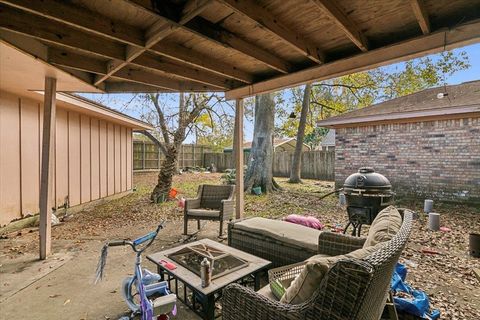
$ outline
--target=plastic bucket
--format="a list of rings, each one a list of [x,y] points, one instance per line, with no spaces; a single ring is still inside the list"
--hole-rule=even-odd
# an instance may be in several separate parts
[[[261,187],[256,187],[252,188],[252,193],[256,195],[260,195],[262,194],[262,190]]]
[[[174,199],[178,194],[178,190],[174,188],[172,188],[169,193],[168,196],[170,199]]]
[[[470,254],[472,257],[479,258],[480,256],[480,234],[476,233],[470,233],[469,238],[469,246]]]

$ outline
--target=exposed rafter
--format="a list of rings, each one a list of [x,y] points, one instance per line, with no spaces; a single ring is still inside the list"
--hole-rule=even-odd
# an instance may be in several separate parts
[[[209,57],[205,55],[183,46],[170,43],[162,43],[154,46],[151,51],[153,52],[191,65],[197,67],[231,78],[236,79],[245,83],[254,83],[254,77],[250,74],[237,68],[237,67],[222,62],[217,60],[213,60]]]
[[[105,86],[105,90],[110,93],[134,93],[157,92],[173,92],[172,90],[164,89],[139,83],[134,83],[127,81],[110,81],[108,80],[104,82]]]
[[[243,39],[223,28],[217,25],[215,25],[209,21],[198,16],[190,18],[190,21],[186,21],[182,24],[177,24],[171,20],[172,18],[158,9],[153,7],[152,6],[150,1],[135,0],[126,0],[136,4],[140,8],[147,11],[147,12],[154,13],[159,17],[164,20],[164,22],[188,32],[193,33],[202,38],[209,41],[213,41],[225,47],[231,48],[241,53],[256,59],[257,60],[282,73],[288,73],[294,68],[291,64],[276,56],[264,49],[259,48],[257,44],[251,43]]]
[[[201,83],[213,88],[220,89],[229,89],[240,86],[238,82],[234,82],[225,79],[215,74],[205,71],[172,63],[168,61],[163,61],[164,58],[148,54],[150,55],[143,55],[134,60],[130,65],[141,67],[147,71],[153,72],[152,77],[155,76],[155,72],[174,74],[188,81],[193,81]],[[50,48],[48,52],[48,62],[55,65],[62,66],[74,69],[88,72],[103,76],[107,73],[107,62],[101,60],[60,49]]]
[[[291,30],[284,25],[266,9],[261,6],[257,1],[249,0],[219,0],[224,4],[234,10],[234,11],[243,15],[254,21],[263,28],[274,34],[283,40],[294,49],[316,63],[324,63],[324,55],[318,47],[311,43],[310,43],[299,34]]]
[[[91,48],[96,48],[96,53],[102,56],[119,60],[124,59],[125,49],[124,45],[108,41],[93,35],[91,36],[77,29],[54,22],[46,18],[28,13],[11,7],[5,6],[0,4],[0,28],[9,30],[29,36],[46,42],[59,44],[73,49],[92,53]]]
[[[185,24],[206,8],[210,1],[211,0],[189,0],[186,5],[178,22],[178,24],[171,21],[160,20],[148,29],[145,34],[145,42],[144,46],[140,48],[132,46],[127,46],[126,56],[125,61],[111,60],[108,64],[108,71],[106,75],[97,78],[94,84],[99,84],[107,79],[118,71],[125,67],[132,61],[138,57],[157,43],[175,31],[180,26]]]
[[[194,90],[207,91],[205,90],[214,91],[224,90],[225,88],[199,83],[192,81],[182,81],[156,73],[149,72],[149,70],[138,66],[118,70],[114,77],[123,81],[129,81],[171,91],[189,91]],[[62,50],[54,49],[50,48],[48,52],[48,62],[51,64],[61,68],[66,71],[71,73],[80,72],[87,72],[92,74],[96,74],[97,78],[105,75],[107,71],[107,67],[106,63],[97,60],[73,53],[66,52]]]
[[[343,11],[338,6],[334,1],[330,0],[311,0],[312,2],[333,19],[333,20],[343,31],[352,42],[363,51],[368,51],[368,41],[364,35],[354,22],[349,19]]]
[[[192,32],[200,36],[214,41],[223,46],[231,48],[248,56],[252,57],[278,71],[283,73],[287,73],[295,68],[291,64],[284,60],[261,48],[257,45],[249,42],[241,38],[225,29],[210,22],[200,17],[197,17],[186,24],[190,32]]]
[[[423,0],[411,0],[410,2],[414,13],[416,18],[423,33],[424,34],[428,34],[431,32],[430,28],[430,24],[428,14],[424,5]]]
[[[48,61],[48,55],[49,51],[48,47],[39,41],[33,38],[26,36],[22,34],[12,32],[8,30],[0,30],[0,37],[1,41],[6,43],[17,48],[28,55],[32,56],[46,64],[56,66]],[[74,70],[66,70],[62,69],[63,71],[68,73],[79,80],[93,87],[95,87],[93,84],[93,78],[91,73],[85,72],[80,69]],[[95,86],[99,89],[104,91],[105,89],[103,85]]]
[[[74,43],[68,40],[73,35],[77,34],[81,30],[114,40],[129,46],[128,53],[133,54],[135,50],[144,48],[145,40],[145,35],[143,31],[113,20],[84,8],[73,5],[68,2],[60,2],[52,0],[35,1],[23,0],[0,0],[0,2],[27,12],[22,15],[20,11],[13,11],[17,18],[11,21],[15,27],[20,26],[19,30],[26,34],[28,33],[27,24],[25,20],[32,21],[37,25],[42,22],[53,20],[45,25],[50,25],[48,36],[45,32],[38,31],[42,40],[54,42],[64,46],[75,47]],[[245,83],[253,83],[253,76],[233,66],[217,61],[213,61],[209,58],[198,53],[193,53],[187,48],[178,45],[164,44],[160,45],[156,44],[149,51],[169,57],[175,56],[175,59],[195,67],[201,68],[229,78],[236,79]],[[100,47],[101,50],[95,50],[99,55],[113,59],[110,68],[114,68],[124,62],[127,54],[125,47],[117,44],[114,49],[108,49],[108,43],[106,48]],[[78,44],[78,48],[86,52],[91,52],[91,48],[99,48],[98,43],[105,43],[104,39],[93,36]],[[184,15],[186,19],[202,10],[202,6],[195,6],[196,1],[190,1],[184,8]],[[151,34],[157,30],[157,34],[161,34],[158,30],[163,25],[166,31],[170,32],[164,19],[147,32],[152,42]],[[150,1],[135,1],[138,6],[141,2],[143,10],[150,5]],[[8,22],[11,15],[5,15],[4,23]],[[62,30],[61,37],[52,31]],[[37,19],[32,13],[45,19]],[[170,22],[170,26],[178,26]],[[92,44],[94,39],[98,44]],[[207,0],[203,3],[208,4]]]
[[[297,86],[309,82],[330,79],[352,73],[359,72],[385,65],[416,58],[435,53],[475,43],[480,42],[480,20],[460,25],[450,29],[446,29],[424,35],[388,46],[363,53],[350,57],[306,69],[287,75],[277,77],[240,88],[226,92],[226,99],[233,99],[260,94],[293,86]]]
[[[113,77],[125,81],[129,81],[139,83],[146,85],[157,87],[161,89],[166,89],[178,92],[201,91],[224,91],[217,88],[215,88],[202,84],[189,81],[179,81],[171,78],[165,77],[148,72],[141,68],[129,66],[118,71]]]
[[[0,0],[0,2],[37,15],[66,24],[81,30],[86,31],[128,44],[135,46],[142,47],[145,42],[144,35],[142,30],[134,28],[118,21],[114,21],[98,13],[94,12],[82,7],[73,5],[70,1],[64,1],[44,0],[40,1],[22,0]]]

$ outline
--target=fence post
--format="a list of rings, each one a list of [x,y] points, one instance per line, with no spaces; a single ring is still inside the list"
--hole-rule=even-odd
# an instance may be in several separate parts
[[[158,159],[157,164],[157,169],[160,169],[161,164],[160,163],[160,156],[161,152],[159,147],[157,145],[157,159],[158,157],[157,161]]]
[[[192,155],[193,159],[192,163],[193,161],[193,165],[194,169],[196,167],[195,152],[196,145],[192,144]]]
[[[181,145],[182,159],[182,169],[186,168],[185,167],[185,149],[183,144]]]
[[[145,170],[145,141],[141,141],[143,142],[142,147],[142,170]]]

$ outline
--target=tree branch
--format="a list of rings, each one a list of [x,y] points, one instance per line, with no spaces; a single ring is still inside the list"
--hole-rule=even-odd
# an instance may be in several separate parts
[[[166,123],[165,118],[163,111],[162,111],[158,101],[159,97],[159,93],[155,93],[157,94],[149,94],[149,96],[154,105],[156,110],[158,114],[160,127],[164,141],[166,144],[170,144],[170,140],[169,133]]]

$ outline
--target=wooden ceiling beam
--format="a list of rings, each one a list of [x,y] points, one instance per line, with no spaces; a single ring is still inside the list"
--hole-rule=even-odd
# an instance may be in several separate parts
[[[46,65],[54,67],[58,67],[48,61],[49,49],[47,46],[36,39],[17,33],[7,30],[0,30],[0,42],[4,42],[8,45],[16,48],[22,52],[36,59]],[[91,74],[87,72],[83,72],[82,70],[69,70],[61,69],[62,71],[67,73],[71,75],[81,81],[95,88],[93,85],[93,78]],[[104,86],[98,86],[97,89],[104,90]],[[1,71],[1,65],[0,68]]]
[[[330,0],[312,0],[313,3],[329,16],[332,18],[332,19],[342,30],[353,43],[364,52],[368,51],[368,42],[365,36],[351,19],[349,19],[343,11],[338,6],[334,1]]]
[[[162,92],[171,93],[175,91],[166,89],[162,89],[157,87],[146,85],[141,83],[137,83],[126,81],[116,82],[118,81],[105,81],[105,91],[109,93],[135,93],[158,92]]]
[[[57,37],[53,30],[63,30],[66,35],[68,30],[84,31],[108,38],[130,46],[123,53],[117,50],[114,54],[106,50],[96,50],[97,46],[92,45],[90,41],[82,42],[80,49],[86,52],[100,51],[100,55],[117,61],[110,61],[111,68],[120,65],[127,55],[133,56],[136,47],[140,49],[144,47],[147,36],[152,41],[156,29],[165,24],[165,32],[170,32],[163,19],[146,33],[143,31],[110,19],[81,7],[73,5],[67,2],[61,2],[50,0],[37,1],[21,0],[0,0],[0,3],[25,11],[31,21],[37,23],[54,20],[46,24],[53,26],[47,29],[50,35],[40,32],[41,36],[36,38],[60,44],[64,46],[72,47],[72,43],[67,41],[65,36]],[[252,75],[233,66],[228,64],[212,60],[208,57],[198,53],[192,54],[190,49],[177,45],[159,45],[155,44],[148,50],[170,58],[178,52],[179,57],[174,59],[188,64],[193,67],[198,68],[247,83],[251,83],[255,80]],[[196,4],[196,1],[190,1],[184,6],[183,16],[185,20],[205,8]],[[21,21],[24,26],[20,29],[25,31],[29,21]],[[151,1],[134,1],[145,5],[151,5]],[[34,19],[34,15],[41,16],[43,20]],[[7,15],[2,22],[7,23]],[[208,5],[207,0],[201,3]],[[63,24],[68,25],[65,29]]]
[[[311,82],[324,80],[364,71],[386,65],[420,57],[471,44],[480,42],[480,19],[472,22],[459,25],[453,28],[441,30],[397,43],[392,45],[380,48],[353,56],[299,71],[286,75],[280,76],[236,89],[225,92],[228,100],[246,97],[300,85]]]
[[[431,31],[428,13],[425,8],[423,0],[411,0],[410,2],[414,13],[420,27],[424,35],[425,34],[429,34]]]
[[[118,71],[113,77],[117,79],[139,83],[164,89],[166,89],[178,92],[199,91],[209,91],[213,92],[218,91],[224,91],[217,88],[194,82],[190,81],[179,81],[173,78],[165,77],[145,71],[142,68],[129,66]]]
[[[82,7],[73,5],[68,1],[64,1],[44,0],[40,1],[22,0],[0,0],[1,3],[59,22],[66,24],[72,27],[99,35],[128,44],[141,47],[145,44],[144,33],[139,29],[134,28],[121,22],[112,20],[105,16]]]
[[[231,78],[250,84],[254,82],[254,78],[251,74],[240,69],[232,65],[213,59],[210,57],[183,46],[170,43],[160,43],[162,44],[157,44],[151,48],[151,52],[165,56],[187,64]]]
[[[294,69],[294,66],[288,62],[274,55],[268,51],[261,48],[256,44],[251,43],[241,38],[227,30],[217,25],[215,25],[209,21],[200,17],[197,17],[185,25],[188,31],[208,40],[213,41],[222,46],[233,49],[245,55],[255,59],[282,73],[288,73]]]
[[[243,39],[223,28],[201,17],[190,14],[191,19],[188,21],[180,18],[181,24],[171,20],[175,19],[159,8],[153,7],[151,1],[139,0],[124,0],[136,5],[147,12],[156,14],[159,18],[163,19],[164,23],[168,25],[175,30],[180,29],[196,35],[208,41],[212,41],[222,46],[233,49],[245,55],[255,59],[282,73],[288,73],[294,68],[291,64],[263,49],[258,47],[258,45],[251,43]]]
[[[258,24],[259,26],[280,38],[298,52],[316,63],[323,63],[325,60],[325,56],[317,46],[311,43],[310,43],[299,34],[291,30],[284,25],[266,9],[261,6],[257,1],[249,0],[220,0],[220,2],[224,4],[236,12],[250,19]]]
[[[107,73],[107,63],[100,60],[64,50],[55,48],[48,48],[47,61],[51,64],[57,66],[66,67],[77,70],[91,73],[96,74],[103,75]]]
[[[81,31],[52,21],[46,18],[0,4],[0,29],[8,30],[28,36],[40,40],[51,43],[59,44],[63,46],[68,47],[76,51],[80,51],[94,53],[101,56],[119,60],[124,59],[125,53],[125,46],[121,44],[111,42],[96,36],[87,34]]]
[[[163,60],[163,58],[149,54],[150,55],[142,55],[130,63],[129,65],[141,67],[146,70],[156,73],[171,74],[182,78],[188,81],[195,81],[219,89],[231,89],[240,86],[240,82],[223,78],[213,73],[208,72],[201,69],[200,70],[186,66],[179,65]],[[74,69],[88,72],[103,76],[107,73],[108,67],[108,63],[94,58],[81,55],[65,50],[53,48],[49,48],[48,55],[48,62],[55,65],[68,67]]]
[[[179,27],[194,18],[198,14],[202,12],[209,4],[210,0],[189,0],[185,5],[180,18],[178,24],[167,21],[161,20],[151,26],[145,33],[145,45],[140,48],[133,46],[127,46],[127,52],[125,61],[111,60],[108,65],[108,71],[106,75],[97,78],[95,82],[96,85],[104,81],[117,72],[128,65],[132,61],[141,55],[157,43],[175,31]],[[140,1],[143,3],[146,1]]]
[[[230,89],[241,86],[241,82],[230,80],[213,73],[199,69],[173,63],[169,61],[165,61],[165,58],[159,56],[149,55],[143,55],[132,61],[134,65],[142,66],[143,68],[151,70],[170,74],[189,80],[198,82],[221,89]]]

